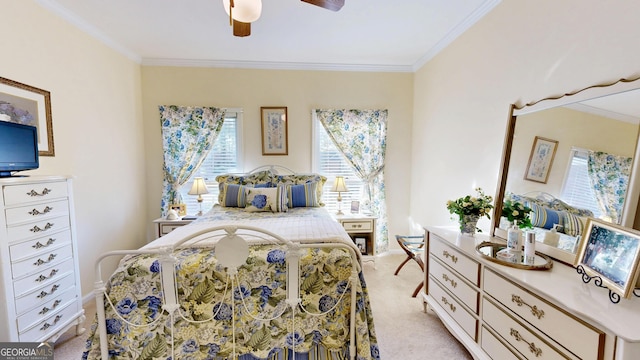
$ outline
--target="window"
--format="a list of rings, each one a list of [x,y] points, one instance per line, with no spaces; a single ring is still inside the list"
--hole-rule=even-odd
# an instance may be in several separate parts
[[[341,153],[332,142],[320,121],[313,116],[313,143],[314,171],[327,177],[327,181],[323,189],[323,201],[326,207],[329,212],[336,212],[338,208],[337,201],[338,193],[331,191],[336,176],[344,176],[346,185],[349,191],[341,194],[342,198],[341,209],[344,213],[350,213],[351,200],[361,200],[363,196],[363,183]]]
[[[207,157],[197,171],[192,175],[191,179],[180,188],[180,193],[182,197],[183,201],[186,205],[188,214],[196,214],[199,210],[199,206],[196,195],[188,195],[195,177],[204,177],[209,193],[202,195],[203,199],[202,208],[204,213],[211,208],[217,201],[219,190],[215,177],[221,174],[227,173],[240,172],[242,168],[241,163],[242,155],[241,157],[242,111],[239,109],[228,109],[226,112],[224,122],[220,133]]]
[[[565,177],[561,198],[569,204],[576,207],[589,209],[594,213],[594,217],[599,218],[602,214],[588,174],[588,151],[575,148],[571,150],[570,158],[571,162],[567,173]]]

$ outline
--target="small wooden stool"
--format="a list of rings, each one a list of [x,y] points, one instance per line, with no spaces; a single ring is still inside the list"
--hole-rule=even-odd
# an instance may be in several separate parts
[[[424,235],[415,236],[411,236],[395,235],[397,241],[400,246],[405,252],[407,254],[407,258],[399,265],[394,274],[397,275],[402,267],[408,262],[412,260],[416,261],[424,274],[424,263],[422,259],[422,255],[424,252],[424,247],[425,243],[424,239]],[[419,285],[416,288],[411,297],[416,297],[418,293],[423,286],[425,281],[421,281]]]

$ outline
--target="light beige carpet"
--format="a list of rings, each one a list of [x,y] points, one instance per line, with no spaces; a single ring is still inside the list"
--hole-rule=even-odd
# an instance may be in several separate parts
[[[369,290],[370,298],[380,350],[380,358],[384,360],[416,360],[420,359],[441,360],[468,360],[473,359],[466,350],[446,329],[438,318],[431,312],[423,312],[422,297],[412,298],[411,294],[423,276],[417,264],[412,261],[406,264],[397,276],[392,275],[396,268],[406,256],[393,254],[377,257],[376,270],[371,262],[364,263],[364,276]],[[85,305],[87,318],[86,325],[87,332],[80,336],[74,336],[75,327],[60,338],[55,345],[55,359],[62,360],[81,359],[87,334],[95,315],[95,306],[93,300]]]

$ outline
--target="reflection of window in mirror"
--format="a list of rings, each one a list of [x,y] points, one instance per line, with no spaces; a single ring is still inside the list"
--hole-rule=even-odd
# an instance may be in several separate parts
[[[590,150],[573,147],[571,151],[568,172],[565,177],[565,183],[563,187],[562,196],[565,201],[573,206],[590,209],[596,218],[609,222],[620,223],[631,170],[632,158],[599,151]]]
[[[560,198],[572,206],[591,210],[596,218],[601,217],[601,211],[597,201],[596,195],[591,184],[588,173],[588,151],[583,149],[575,148],[571,148],[570,160],[562,189],[562,193]]]

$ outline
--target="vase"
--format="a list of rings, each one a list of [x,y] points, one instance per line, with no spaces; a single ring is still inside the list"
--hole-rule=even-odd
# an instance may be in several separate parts
[[[459,220],[460,224],[460,229],[462,234],[470,235],[472,236],[476,233],[477,223],[480,217],[479,215],[462,215]]]

